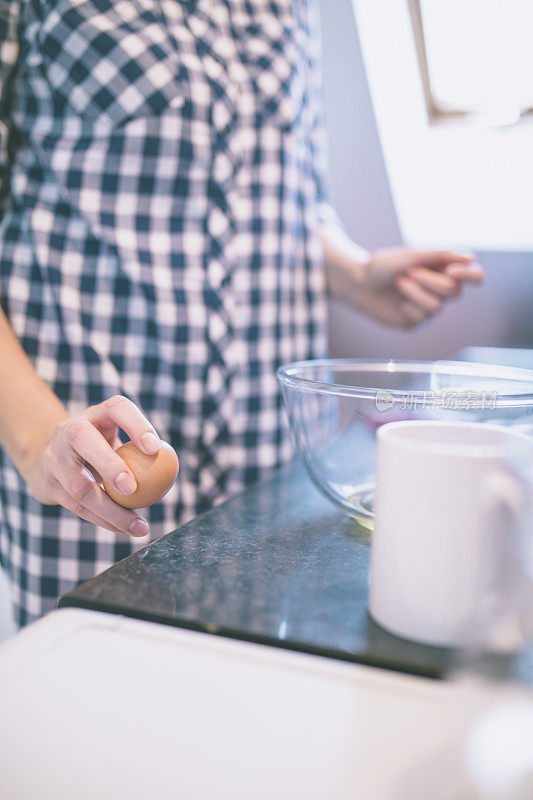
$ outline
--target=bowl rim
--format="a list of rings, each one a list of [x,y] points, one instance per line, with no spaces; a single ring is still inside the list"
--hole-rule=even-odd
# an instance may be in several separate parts
[[[485,377],[494,380],[504,380],[529,383],[533,388],[533,371],[524,368],[478,362],[443,360],[382,359],[344,358],[332,359],[325,358],[290,362],[279,367],[275,373],[281,385],[313,393],[365,399],[375,397],[378,392],[385,392],[394,399],[404,399],[407,391],[413,400],[426,399],[430,390],[390,389],[350,386],[339,383],[328,383],[296,375],[297,370],[312,367],[345,367],[354,371],[363,371],[371,367],[382,373],[391,372],[429,372],[437,366],[451,375],[469,375],[473,377]],[[491,408],[526,406],[533,406],[533,391],[520,394],[498,394]]]

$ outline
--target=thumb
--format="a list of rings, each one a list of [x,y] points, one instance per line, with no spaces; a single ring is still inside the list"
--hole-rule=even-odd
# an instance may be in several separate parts
[[[463,253],[447,250],[435,250],[433,251],[413,251],[412,254],[413,261],[412,266],[423,266],[430,269],[441,270],[445,269],[451,263],[467,265],[474,261],[475,258],[473,254]]]

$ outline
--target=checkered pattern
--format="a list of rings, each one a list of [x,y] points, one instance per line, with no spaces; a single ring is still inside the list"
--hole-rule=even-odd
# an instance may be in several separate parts
[[[154,539],[238,491],[290,457],[291,451],[275,376],[278,364],[326,354],[324,286],[317,223],[327,194],[323,177],[323,133],[317,84],[315,3],[291,0],[0,0],[0,78],[2,86],[2,187],[8,202],[0,230],[0,299],[12,325],[39,374],[47,381],[73,414],[118,392],[136,402],[180,455],[181,477],[169,496],[147,512]],[[12,584],[20,624],[53,607],[59,595],[133,551],[134,543],[81,521],[59,507],[43,507],[32,498],[7,456],[0,451],[0,554]]]

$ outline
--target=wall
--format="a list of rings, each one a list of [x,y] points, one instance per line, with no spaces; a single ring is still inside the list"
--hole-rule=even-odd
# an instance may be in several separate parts
[[[320,0],[324,59],[324,81],[332,183],[336,208],[352,237],[368,249],[401,243],[401,236],[389,188],[369,93],[350,0]],[[487,281],[481,290],[469,286],[461,299],[452,303],[433,320],[410,332],[397,331],[374,323],[336,303],[331,303],[330,336],[332,355],[352,357],[407,357],[430,358],[447,356],[467,344],[533,346],[533,320],[530,310],[533,293],[533,255],[529,253],[477,253],[487,272]]]

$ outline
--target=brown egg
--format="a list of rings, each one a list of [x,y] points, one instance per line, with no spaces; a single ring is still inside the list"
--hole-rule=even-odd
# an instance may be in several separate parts
[[[157,455],[148,455],[142,452],[130,441],[120,447],[115,451],[126,463],[135,477],[137,484],[137,490],[131,495],[122,495],[115,486],[104,481],[103,485],[106,492],[116,503],[127,508],[143,508],[159,501],[169,490],[176,479],[179,468],[178,458],[172,447],[164,441]]]

